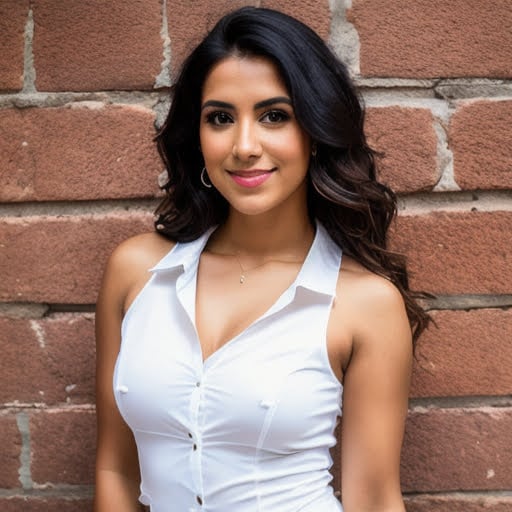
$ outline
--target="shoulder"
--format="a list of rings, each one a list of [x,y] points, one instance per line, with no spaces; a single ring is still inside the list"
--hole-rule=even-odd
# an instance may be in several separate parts
[[[343,322],[349,322],[354,348],[357,344],[386,342],[390,343],[388,338],[392,338],[394,343],[403,344],[406,350],[411,343],[411,334],[403,297],[398,288],[389,280],[370,271],[350,257],[344,257],[337,284],[337,301],[341,302],[342,307],[338,308]]]
[[[172,249],[176,243],[155,232],[150,232],[134,236],[124,241],[115,248],[106,265],[118,270],[124,270],[128,268],[132,271],[142,268],[146,270],[153,266]]]
[[[134,236],[124,241],[113,250],[106,264],[100,296],[107,289],[118,303],[124,306],[127,298],[134,289],[140,288],[141,284],[149,278],[148,270],[152,267],[172,249],[176,243],[156,233],[151,232]]]
[[[357,301],[358,307],[362,307],[370,312],[375,309],[388,308],[403,308],[404,304],[402,296],[396,285],[386,278],[372,272],[350,257],[344,256],[342,266],[338,277],[337,290],[342,293],[350,293],[352,301]]]
[[[352,299],[364,302],[363,306],[371,308],[383,306],[387,307],[394,306],[403,306],[403,301],[401,293],[395,285],[388,279],[372,272],[352,258],[348,256],[344,256],[338,278],[337,291],[344,292],[350,292]]]

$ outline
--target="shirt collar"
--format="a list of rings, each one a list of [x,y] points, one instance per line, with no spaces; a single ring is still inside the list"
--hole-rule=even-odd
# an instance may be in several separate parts
[[[337,279],[341,261],[342,251],[331,238],[321,223],[317,221],[314,239],[309,251],[293,286],[297,288],[302,287],[326,295],[335,296]],[[194,241],[186,243],[177,243],[169,253],[150,269],[151,272],[158,273],[180,268],[186,273],[192,268],[196,268],[199,257],[216,226],[210,228],[202,235]]]
[[[169,253],[162,258],[155,266],[149,269],[150,272],[159,273],[159,272],[168,271],[181,267],[186,272],[192,265],[197,264],[197,261],[207,242],[211,234],[216,228],[218,226],[213,226],[198,238],[190,242],[184,243],[176,243]]]
[[[316,232],[313,242],[295,282],[296,287],[302,287],[316,292],[334,297],[336,293],[336,288],[341,261],[342,251],[331,238],[321,223],[316,221]]]

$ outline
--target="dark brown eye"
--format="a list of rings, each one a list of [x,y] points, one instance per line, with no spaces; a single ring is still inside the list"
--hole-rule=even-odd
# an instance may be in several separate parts
[[[290,119],[290,115],[285,112],[280,110],[271,110],[263,115],[261,119],[262,122],[273,123],[278,123],[286,121]]]
[[[228,124],[232,122],[232,118],[231,117],[228,113],[220,111],[216,111],[211,113],[207,115],[206,119],[208,123],[219,126],[221,125]]]

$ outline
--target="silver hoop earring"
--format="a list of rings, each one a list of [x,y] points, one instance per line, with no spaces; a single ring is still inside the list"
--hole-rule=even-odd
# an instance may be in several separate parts
[[[201,182],[205,188],[212,188],[212,184],[209,179],[207,173],[206,169],[207,168],[203,167],[200,177]]]
[[[316,157],[317,153],[317,145],[315,141],[312,145],[311,151],[311,155],[312,157]]]

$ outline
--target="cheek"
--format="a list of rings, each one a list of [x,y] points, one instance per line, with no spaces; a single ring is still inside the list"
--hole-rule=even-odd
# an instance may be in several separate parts
[[[281,157],[284,162],[288,161],[296,166],[300,164],[307,168],[309,161],[309,152],[310,154],[309,145],[310,147],[309,139],[299,132],[295,131],[287,134],[280,138],[277,146],[276,144],[276,151],[279,151]]]
[[[230,149],[229,138],[213,132],[207,130],[200,130],[200,136],[201,150],[205,161],[214,161],[225,158],[226,154]]]

